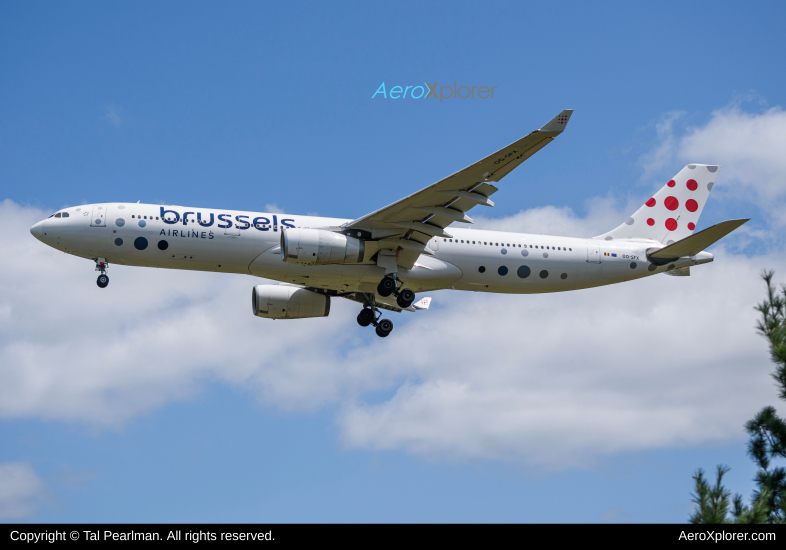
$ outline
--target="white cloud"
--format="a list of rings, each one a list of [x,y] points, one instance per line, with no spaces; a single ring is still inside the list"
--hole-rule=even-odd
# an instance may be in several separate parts
[[[782,200],[786,194],[786,154],[786,112],[778,106],[759,113],[744,112],[737,104],[726,108],[713,112],[710,121],[704,126],[692,129],[681,139],[679,157],[690,162],[717,163],[723,165],[723,177],[718,180],[719,185],[731,188],[737,186],[745,188],[739,190],[738,196],[754,193],[762,205],[767,205],[774,199]]]
[[[605,510],[599,517],[597,521],[600,523],[626,523],[631,521],[630,515],[625,512],[621,507],[613,507]]]
[[[54,251],[29,236],[28,227],[46,214],[6,201],[0,205],[0,253],[5,260],[0,275],[0,413],[4,418],[37,417],[115,426],[170,401],[186,398],[214,379],[252,392],[265,404],[286,409],[310,410],[338,406],[337,422],[347,447],[401,450],[438,459],[489,458],[521,461],[549,468],[583,465],[609,453],[660,447],[693,445],[741,438],[743,422],[772,394],[766,348],[754,332],[754,305],[764,293],[757,272],[764,266],[786,272],[782,254],[749,259],[718,250],[716,263],[696,269],[690,279],[661,276],[621,285],[565,294],[508,296],[448,292],[436,293],[435,305],[426,313],[391,315],[398,327],[385,341],[354,324],[357,305],[336,299],[330,319],[273,322],[253,317],[248,310],[249,288],[259,281],[249,277],[112,266],[108,289],[97,289],[92,263]],[[585,234],[614,210],[601,208],[596,218],[583,220],[562,209],[550,213]],[[527,211],[502,224],[533,224],[543,212]],[[367,404],[368,395],[379,390],[396,391],[391,399]]]
[[[783,153],[786,149],[786,112],[780,107],[774,107],[760,112],[749,112],[742,109],[740,101],[736,101],[725,107],[712,112],[707,124],[679,129],[676,124],[684,117],[682,112],[666,113],[656,125],[657,140],[653,148],[638,159],[644,171],[643,179],[662,182],[680,169],[682,163],[720,164],[722,169],[715,187],[726,197],[753,202],[779,224],[786,223],[783,206],[786,195],[786,157]]]
[[[650,151],[644,154],[640,159],[640,163],[644,169],[643,180],[649,180],[656,174],[666,167],[672,168],[670,165],[677,149],[677,141],[674,134],[674,129],[675,123],[685,116],[684,111],[673,111],[664,114],[655,125],[656,134],[658,142],[656,146]]]
[[[505,459],[548,469],[585,466],[609,454],[646,449],[723,443],[744,438],[743,423],[764,404],[777,403],[765,343],[755,332],[755,304],[765,295],[758,271],[774,267],[782,280],[786,272],[783,249],[748,258],[717,246],[715,263],[695,268],[690,278],[658,276],[625,284],[562,294],[505,296],[454,292],[437,292],[430,311],[390,316],[397,326],[390,338],[380,339],[354,323],[359,305],[335,299],[330,318],[275,322],[251,316],[248,290],[260,280],[245,276],[112,266],[108,289],[97,289],[92,263],[54,251],[32,238],[27,229],[46,213],[7,201],[0,203],[0,339],[0,418],[35,417],[113,427],[174,400],[186,399],[214,380],[250,392],[268,406],[297,410],[334,409],[342,443],[349,448],[400,450],[434,460]],[[590,200],[585,218],[568,209],[547,207],[523,211],[506,219],[479,219],[484,228],[590,236],[617,226],[638,204],[619,205],[607,198]],[[683,143],[697,148],[704,130],[698,127],[679,140],[674,156],[684,156]],[[764,115],[731,115],[711,119],[748,120]],[[780,171],[777,159],[764,163]]]
[[[119,127],[123,122],[121,117],[117,108],[113,106],[105,107],[105,114],[103,119],[106,120],[114,126]]]
[[[35,513],[41,502],[44,492],[44,482],[29,464],[20,462],[0,463],[0,518],[9,519],[18,519],[28,517]]]
[[[506,297],[476,294],[455,296],[450,306],[434,312],[421,324],[410,324],[397,338],[407,342],[407,355],[396,361],[401,369],[409,362],[409,378],[391,400],[375,404],[347,404],[338,418],[346,445],[379,449],[401,449],[439,459],[471,457],[521,459],[545,468],[586,465],[597,457],[612,453],[660,447],[686,446],[741,438],[744,421],[764,403],[773,401],[766,347],[753,330],[756,315],[752,307],[764,294],[757,270],[764,266],[786,269],[782,257],[744,259],[716,249],[716,263],[695,270],[689,280],[662,275],[626,284],[563,294]],[[395,355],[396,342],[390,342],[387,357]]]
[[[285,212],[276,204],[271,204],[269,203],[265,205],[265,212],[271,213],[275,213],[280,214]]]
[[[617,226],[639,208],[640,204],[631,201],[621,206],[616,200],[609,198],[595,198],[587,202],[587,217],[579,217],[568,207],[557,207],[551,206],[539,207],[521,211],[509,217],[496,219],[479,216],[475,217],[476,226],[485,230],[523,232],[537,234],[568,236],[591,237],[604,233]]]

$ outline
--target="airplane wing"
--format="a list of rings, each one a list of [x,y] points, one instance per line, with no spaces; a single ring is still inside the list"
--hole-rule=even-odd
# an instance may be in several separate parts
[[[478,205],[493,206],[490,196],[499,189],[491,184],[498,182],[515,168],[549,143],[564,130],[573,112],[569,109],[563,111],[544,126],[468,167],[422,190],[383,208],[346,224],[345,228],[369,231],[374,239],[381,239],[380,248],[396,251],[397,264],[410,270],[421,253],[433,253],[425,246],[434,235],[450,239],[451,234],[444,229],[453,223],[474,223],[466,212]],[[401,234],[402,238],[391,238]]]

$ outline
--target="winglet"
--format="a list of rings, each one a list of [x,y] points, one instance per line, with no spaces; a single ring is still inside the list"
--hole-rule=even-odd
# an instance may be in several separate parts
[[[573,112],[573,109],[565,109],[540,129],[539,132],[552,132],[561,133],[565,128]]]
[[[417,310],[423,310],[423,309],[427,310],[429,307],[432,300],[432,298],[430,297],[426,297],[411,305]]]

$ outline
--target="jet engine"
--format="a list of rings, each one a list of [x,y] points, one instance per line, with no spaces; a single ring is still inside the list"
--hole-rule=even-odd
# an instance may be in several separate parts
[[[365,250],[365,241],[339,233],[323,230],[303,228],[288,228],[281,231],[281,243],[280,247],[282,258],[285,262],[304,265],[320,265],[340,263],[359,263],[363,261]]]
[[[261,317],[276,319],[293,319],[315,317],[328,317],[330,309],[330,297],[305,289],[293,286],[273,285],[256,285],[252,291],[252,306],[254,315]]]

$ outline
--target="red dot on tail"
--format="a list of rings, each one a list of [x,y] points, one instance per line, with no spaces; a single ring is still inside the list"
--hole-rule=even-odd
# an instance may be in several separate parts
[[[667,184],[670,187],[674,187],[676,184],[674,180],[670,180]]]
[[[690,199],[686,201],[685,205],[687,210],[691,212],[695,212],[698,208],[698,204],[695,200],[691,199]]]
[[[655,206],[656,202],[656,199],[652,198],[650,198],[645,204],[646,206],[651,207]]]
[[[686,184],[687,188],[692,191],[694,191],[697,189],[698,185],[696,181],[692,179],[689,179]]]
[[[678,226],[677,222],[674,218],[670,218],[666,220],[665,225],[667,229],[667,230],[672,231],[676,230]]]
[[[689,230],[693,231],[695,228],[695,224],[693,222],[689,222],[687,226]]]
[[[679,201],[676,197],[672,196],[668,196],[664,201],[664,204],[667,209],[672,211],[677,209],[679,206]]]
[[[655,223],[654,219],[650,218],[648,220],[647,218],[647,223],[649,226],[653,226]]]

